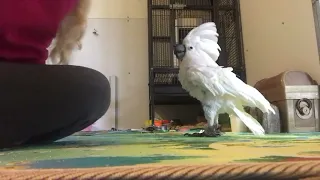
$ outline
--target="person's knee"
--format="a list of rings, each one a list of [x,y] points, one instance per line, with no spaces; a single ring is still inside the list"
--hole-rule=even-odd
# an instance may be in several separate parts
[[[101,117],[102,116],[106,113],[110,105],[111,93],[111,89],[110,84],[107,78],[101,73],[95,70],[92,70],[92,76],[94,87],[92,96],[96,96],[97,98],[97,102],[96,100],[97,106],[97,113],[96,115]]]
[[[83,78],[82,84],[83,82],[80,92],[85,100],[87,102],[83,102],[88,110],[90,110],[86,112],[89,112],[91,117],[90,117],[92,121],[96,120],[104,115],[107,111],[110,105],[111,94],[111,90],[109,82],[107,78],[100,72],[93,69],[82,67],[80,67],[80,72],[78,73],[83,73],[82,79]]]
[[[98,115],[100,114],[96,114],[101,117],[102,116],[106,113],[110,105],[111,97],[111,89],[110,84],[107,78],[101,73],[97,71],[95,71],[95,80],[98,85],[99,83],[99,85],[96,90],[96,92],[101,99],[96,103],[100,103],[101,110],[99,112],[102,114]]]

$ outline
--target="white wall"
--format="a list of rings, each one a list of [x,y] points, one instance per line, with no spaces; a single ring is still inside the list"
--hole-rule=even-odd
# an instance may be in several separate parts
[[[147,0],[92,0],[93,4],[92,5],[92,9],[89,16],[91,18],[115,18],[113,19],[126,18],[147,19]]]
[[[98,70],[107,76],[117,76],[118,82],[118,128],[124,129],[131,128],[140,128],[149,117],[148,104],[148,75],[147,32],[147,10],[145,1],[135,0],[123,1],[125,0],[93,0],[93,4],[89,19],[88,29],[83,41],[83,49],[74,53],[72,64],[88,67]],[[108,113],[100,119],[105,123],[99,123],[109,130],[114,124],[112,116],[114,110],[112,107]],[[99,35],[95,36],[93,32],[95,28]]]
[[[258,81],[264,78],[276,75],[283,71],[290,70],[301,70],[307,72],[320,83],[320,70],[318,50],[311,0],[240,0],[242,19],[243,35],[248,83],[253,85]]]

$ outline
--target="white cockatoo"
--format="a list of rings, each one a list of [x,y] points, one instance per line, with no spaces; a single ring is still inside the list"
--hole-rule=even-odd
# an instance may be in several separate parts
[[[175,56],[180,60],[179,74],[178,77],[183,89],[189,92],[191,96],[199,100],[202,104],[205,116],[208,122],[208,128],[203,132],[207,136],[216,136],[221,134],[218,124],[219,114],[227,113],[230,116],[235,116],[239,119],[256,135],[264,135],[265,131],[258,121],[244,111],[245,106],[258,108],[263,111],[261,112],[276,113],[270,104],[260,92],[236,77],[231,67],[221,67],[216,62],[220,54],[220,47],[218,44],[218,35],[216,26],[214,22],[207,22],[191,30],[184,39],[182,43],[175,46],[174,51]]]

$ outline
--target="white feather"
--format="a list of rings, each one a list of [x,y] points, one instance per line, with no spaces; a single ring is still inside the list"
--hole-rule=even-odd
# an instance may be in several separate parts
[[[237,116],[255,135],[263,135],[264,131],[261,125],[255,119],[245,112],[243,108],[244,106],[257,107],[264,112],[276,113],[270,104],[259,91],[239,80],[233,72],[233,69],[229,67],[225,68],[218,65],[214,62],[218,59],[220,48],[218,44],[218,36],[216,26],[212,21],[208,23],[205,23],[194,29],[188,34],[184,40],[184,44],[187,48],[186,54],[180,65],[179,78],[183,88],[189,92],[191,96],[199,100],[205,106],[204,110],[207,115],[209,123],[212,124],[220,113],[226,113]]]
[[[218,44],[218,35],[216,26],[214,22],[210,22],[202,24],[199,27],[195,28],[189,32],[187,36],[184,38],[183,42],[186,46],[190,45],[191,46],[198,46],[195,48],[201,49],[210,56],[212,60],[217,61],[218,57],[219,57],[221,48]]]
[[[256,119],[255,120],[252,116],[245,112],[241,111],[236,107],[233,107],[233,109],[234,113],[238,116],[247,127],[251,130],[254,135],[264,135],[265,132],[263,128]]]

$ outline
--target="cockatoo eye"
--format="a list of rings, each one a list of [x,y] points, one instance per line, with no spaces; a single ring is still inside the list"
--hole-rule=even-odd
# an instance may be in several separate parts
[[[194,47],[190,46],[189,45],[188,50],[192,50],[193,48]]]

